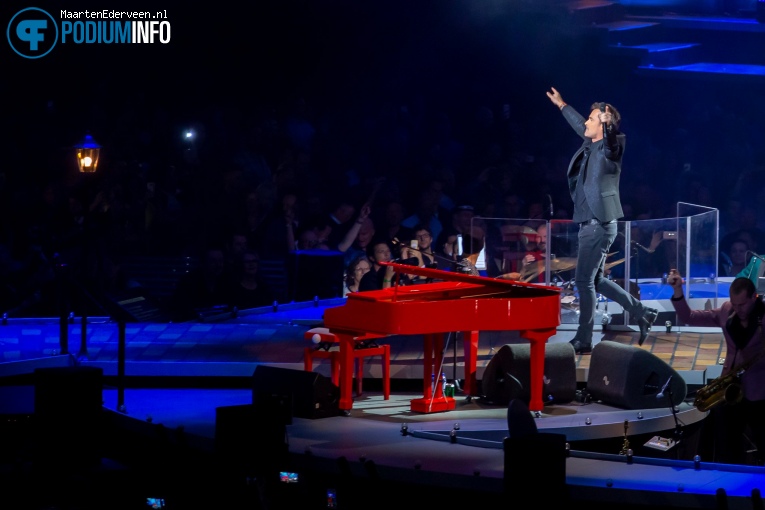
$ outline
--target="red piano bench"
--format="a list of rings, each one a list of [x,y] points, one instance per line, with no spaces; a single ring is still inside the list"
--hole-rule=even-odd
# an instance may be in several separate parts
[[[339,342],[336,335],[330,332],[328,328],[316,327],[304,332],[304,338],[317,345],[304,348],[304,371],[312,371],[314,358],[323,359],[329,359],[331,364],[331,379],[334,384],[339,386],[340,368],[340,350],[329,350]],[[383,392],[384,400],[390,400],[390,344],[377,345],[372,342],[370,346],[364,344],[387,335],[366,334],[355,338],[356,346],[353,351],[353,356],[355,364],[356,396],[360,396],[362,392],[363,368],[363,358],[382,355]]]

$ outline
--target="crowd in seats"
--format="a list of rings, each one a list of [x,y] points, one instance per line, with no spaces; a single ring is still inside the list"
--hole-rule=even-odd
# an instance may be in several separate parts
[[[14,316],[59,314],[60,305],[55,298],[58,267],[66,267],[72,281],[89,292],[80,305],[137,282],[120,263],[127,258],[156,257],[191,258],[200,269],[195,281],[177,274],[177,301],[195,299],[178,307],[186,309],[221,304],[250,306],[251,298],[239,303],[220,297],[220,266],[228,274],[246,274],[241,259],[246,252],[260,261],[261,268],[284,267],[289,253],[302,250],[323,250],[343,252],[345,267],[364,253],[375,267],[374,247],[386,245],[393,260],[420,234],[428,233],[437,264],[454,257],[456,235],[464,234],[471,218],[569,218],[570,200],[564,173],[570,148],[529,136],[551,120],[542,116],[524,123],[487,104],[477,107],[455,102],[452,110],[425,107],[358,111],[322,111],[307,98],[299,98],[300,108],[242,108],[220,104],[199,123],[203,133],[193,150],[168,144],[156,152],[130,153],[135,141],[126,135],[111,162],[96,174],[62,175],[52,172],[16,177],[1,188],[4,211],[13,211],[0,225],[0,312]],[[630,150],[626,156],[621,189],[626,219],[649,219],[675,216],[674,204],[680,199],[721,209],[721,248],[727,252],[733,242],[745,238],[748,250],[755,252],[765,245],[762,217],[756,198],[764,192],[753,177],[759,167],[755,151],[749,164],[734,169],[724,186],[682,160],[660,157],[669,150],[658,144],[649,151]],[[645,138],[650,123],[636,110],[625,125],[630,141]],[[140,136],[159,140],[165,134],[141,125]],[[656,175],[675,175],[675,184],[667,187]],[[290,300],[289,294],[272,288],[274,300]],[[524,112],[523,98],[518,97],[509,107]],[[398,136],[404,136],[394,152],[388,144]],[[240,124],[250,126],[235,136],[229,136]],[[626,103],[620,107],[626,112],[636,107]],[[708,115],[713,118],[718,111],[710,106]],[[341,295],[343,277],[339,278],[337,292]],[[374,124],[375,130],[360,129]]]

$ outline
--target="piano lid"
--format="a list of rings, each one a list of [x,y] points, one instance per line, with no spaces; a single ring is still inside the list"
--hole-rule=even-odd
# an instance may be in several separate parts
[[[430,268],[426,268],[390,262],[378,262],[383,266],[392,266],[395,273],[412,274],[437,280],[448,281],[462,282],[507,289],[513,287],[529,288],[559,292],[562,290],[557,287],[523,282],[519,281],[478,276],[463,273]]]

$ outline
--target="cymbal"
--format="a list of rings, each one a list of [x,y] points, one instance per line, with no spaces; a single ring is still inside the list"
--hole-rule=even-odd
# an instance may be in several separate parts
[[[550,271],[566,271],[575,268],[577,264],[577,257],[556,257],[550,261]]]
[[[611,268],[624,262],[625,260],[625,258],[623,258],[618,260],[610,262],[605,264],[605,269],[611,269]]]

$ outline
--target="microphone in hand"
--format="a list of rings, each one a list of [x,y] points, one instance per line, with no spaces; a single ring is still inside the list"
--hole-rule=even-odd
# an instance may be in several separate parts
[[[599,108],[602,113],[606,113],[606,105],[603,101],[599,103]],[[603,133],[603,137],[606,138],[607,136],[607,123],[603,122],[602,125]]]

